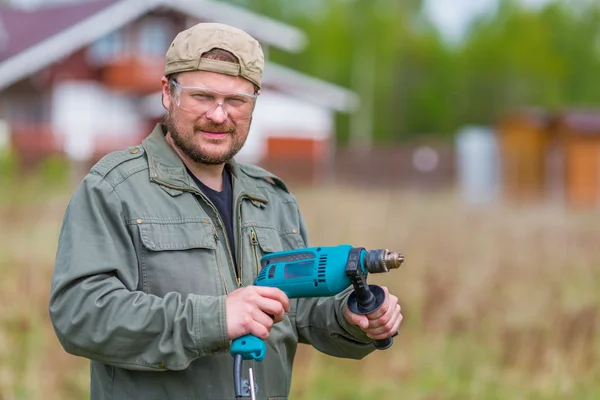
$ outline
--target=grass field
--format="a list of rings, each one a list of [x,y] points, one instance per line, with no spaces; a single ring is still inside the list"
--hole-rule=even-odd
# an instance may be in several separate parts
[[[459,203],[452,194],[419,195],[397,190],[370,190],[346,187],[323,189],[298,189],[296,193],[308,223],[313,245],[355,244],[368,248],[385,247],[402,252],[407,259],[402,269],[385,276],[369,277],[372,283],[386,284],[400,299],[405,319],[392,349],[374,354],[361,361],[336,360],[302,346],[297,359],[291,399],[600,399],[600,212],[570,212],[544,207],[509,208],[499,204],[475,211]],[[55,339],[46,310],[55,249],[62,215],[72,189],[64,185],[49,185],[40,177],[17,181],[3,180],[0,185],[0,400],[57,399],[87,399],[89,376],[87,361],[66,354]]]

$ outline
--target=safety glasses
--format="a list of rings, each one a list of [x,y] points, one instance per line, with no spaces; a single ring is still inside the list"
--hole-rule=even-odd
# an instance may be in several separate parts
[[[251,94],[239,92],[229,93],[225,93],[219,92],[202,87],[188,86],[183,86],[174,80],[170,80],[171,83],[175,89],[175,102],[180,109],[199,117],[207,116],[209,117],[220,107],[228,118],[234,121],[244,120],[251,118],[254,108],[256,102],[257,94]]]

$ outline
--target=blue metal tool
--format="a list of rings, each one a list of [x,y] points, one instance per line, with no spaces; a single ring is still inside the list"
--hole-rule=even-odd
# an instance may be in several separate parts
[[[261,270],[253,285],[279,288],[290,298],[317,297],[327,297],[335,295],[352,285],[354,289],[348,300],[348,307],[353,313],[365,315],[376,311],[382,304],[385,298],[385,294],[382,288],[376,285],[367,285],[366,278],[369,273],[383,273],[400,267],[404,259],[401,254],[384,249],[368,250],[345,244],[331,247],[314,247],[267,254],[261,260]],[[254,335],[246,335],[233,340],[230,351],[234,359],[234,380],[236,399],[243,398],[241,373],[243,360],[263,361],[266,353],[266,343]],[[378,349],[386,349],[392,345],[393,338],[374,340],[374,346]]]

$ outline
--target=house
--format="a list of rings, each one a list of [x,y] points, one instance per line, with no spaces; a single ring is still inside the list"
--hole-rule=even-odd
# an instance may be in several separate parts
[[[496,128],[500,153],[501,167],[501,174],[503,194],[507,199],[522,202],[536,202],[545,198],[548,185],[547,181],[546,160],[548,148],[551,141],[551,133],[548,129],[550,118],[549,114],[544,110],[536,108],[524,108],[507,113],[497,124]]]
[[[600,109],[571,109],[567,108],[553,112],[539,109],[521,109],[504,116],[497,126],[498,139],[500,146],[502,184],[504,192],[508,199],[521,202],[542,201],[578,209],[600,209]]]
[[[551,129],[554,133],[556,147],[560,148],[560,177],[563,181],[562,190],[562,200],[568,205],[574,208],[589,209],[598,209],[600,205],[600,110],[587,109],[570,109],[561,111],[554,116]]]
[[[138,143],[165,114],[160,99],[160,81],[163,71],[166,49],[177,32],[202,21],[227,23],[245,30],[261,42],[266,58],[263,86],[247,144],[237,158],[244,162],[262,163],[272,160],[300,159],[305,164],[326,166],[334,141],[334,117],[337,112],[351,113],[358,105],[358,98],[353,92],[272,62],[267,58],[271,47],[299,53],[306,43],[306,36],[296,28],[228,4],[206,0],[98,0],[23,11],[5,6],[0,8],[0,90],[0,119],[5,119],[10,127],[12,144],[23,160],[33,162],[51,153],[64,154],[75,160],[95,159],[110,151]]]

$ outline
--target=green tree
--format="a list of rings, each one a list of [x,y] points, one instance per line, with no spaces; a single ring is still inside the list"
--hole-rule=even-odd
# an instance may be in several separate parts
[[[459,79],[463,82],[466,95],[460,105],[466,109],[464,115],[473,122],[484,123],[493,123],[500,115],[508,110],[524,106],[540,106],[548,108],[598,104],[598,83],[594,76],[600,65],[598,59],[599,9],[595,3],[581,4],[574,8],[572,3],[555,2],[550,3],[540,10],[532,10],[525,8],[516,1],[502,1],[497,13],[491,17],[483,18],[474,25],[467,38],[461,51],[460,63],[463,74]]]
[[[270,57],[274,61],[293,66],[299,70],[356,91],[364,102],[359,113],[363,119],[353,119],[340,115],[338,119],[338,139],[344,143],[355,128],[351,124],[367,122],[357,129],[372,130],[377,141],[396,138],[402,130],[396,117],[402,110],[397,104],[401,98],[392,84],[398,73],[398,62],[403,46],[422,30],[431,31],[431,27],[421,17],[422,0],[399,1],[389,0],[333,0],[325,2],[308,1],[299,6],[297,2],[285,2],[266,0],[248,2],[240,0],[234,2],[249,7],[253,10],[284,21],[304,30],[308,37],[308,47],[300,54],[290,54],[271,48]]]
[[[338,117],[338,140],[344,144],[351,135],[358,135],[372,129],[375,143],[410,140],[415,136],[429,135],[448,138],[465,123],[494,124],[501,115],[511,109],[526,106],[539,106],[550,108],[573,106],[594,106],[600,103],[600,81],[595,77],[599,69],[600,3],[595,1],[555,0],[538,9],[525,8],[518,0],[501,0],[496,12],[481,17],[471,26],[462,42],[457,44],[447,43],[437,28],[422,14],[422,0],[344,0],[289,2],[277,0],[229,0],[235,3],[302,29],[308,35],[308,47],[300,54],[292,54],[272,48],[269,55],[272,60],[356,91],[362,98],[363,104],[357,118]]]

